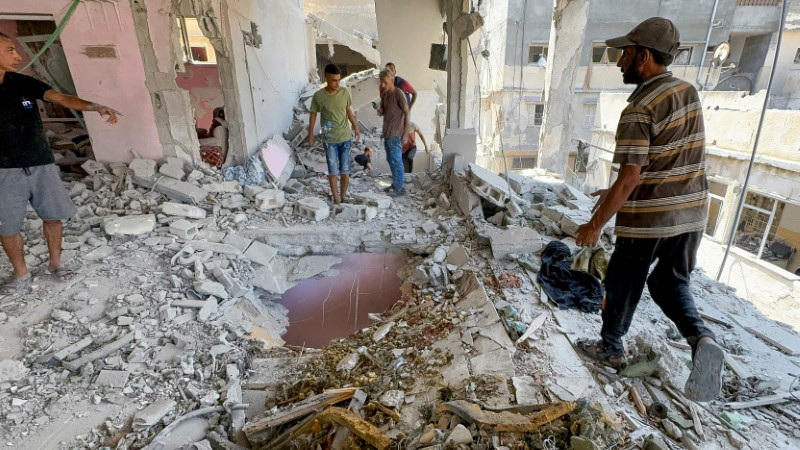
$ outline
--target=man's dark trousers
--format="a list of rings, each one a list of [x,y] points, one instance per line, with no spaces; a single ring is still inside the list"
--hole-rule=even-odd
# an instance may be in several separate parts
[[[667,317],[673,321],[681,333],[693,348],[701,337],[714,337],[713,333],[706,327],[697,310],[689,289],[690,275],[695,266],[697,250],[702,238],[702,232],[691,232],[668,238],[632,238],[618,237],[609,265],[605,281],[606,299],[602,314],[603,323],[601,334],[605,348],[613,354],[622,355],[624,351],[622,339],[629,329],[646,282],[651,296]],[[658,260],[652,273],[647,274],[654,260]]]

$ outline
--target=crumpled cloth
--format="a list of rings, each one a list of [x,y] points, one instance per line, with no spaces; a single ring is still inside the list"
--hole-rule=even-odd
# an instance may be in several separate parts
[[[574,260],[571,266],[571,269],[586,272],[596,277],[602,281],[604,280],[608,265],[610,260],[610,256],[603,246],[598,246],[593,248],[587,247],[582,247],[574,256]]]
[[[267,177],[266,171],[258,153],[256,153],[249,158],[244,165],[230,167],[225,169],[223,173],[225,181],[238,181],[242,186],[255,185],[260,184],[266,181]]]
[[[578,308],[587,313],[596,313],[600,311],[604,295],[603,289],[600,280],[594,276],[582,271],[572,269],[572,255],[568,246],[561,241],[551,241],[544,249],[541,256],[542,263],[537,280],[543,290],[552,301],[557,304],[560,309]]]

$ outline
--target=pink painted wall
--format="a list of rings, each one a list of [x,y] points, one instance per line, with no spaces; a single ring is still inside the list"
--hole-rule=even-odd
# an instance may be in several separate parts
[[[120,13],[120,21],[111,2],[82,2],[61,35],[61,40],[79,96],[87,100],[94,101],[119,110],[124,115],[116,126],[107,125],[97,113],[86,113],[86,122],[97,159],[103,162],[130,161],[132,157],[130,150],[134,149],[143,157],[157,159],[163,158],[163,150],[158,138],[154,112],[149,92],[145,85],[145,73],[132,18],[129,1],[116,2]],[[51,14],[59,21],[73,0],[27,0],[23,2],[4,2],[2,12],[9,14]],[[84,54],[84,45],[111,45],[116,45],[118,59],[92,59]]]
[[[224,100],[218,67],[215,65],[203,65],[185,64],[186,71],[182,73],[178,73],[176,77],[176,82],[179,87],[190,92],[191,104],[194,109],[198,128],[210,129],[212,121],[212,115],[214,108],[224,106]]]

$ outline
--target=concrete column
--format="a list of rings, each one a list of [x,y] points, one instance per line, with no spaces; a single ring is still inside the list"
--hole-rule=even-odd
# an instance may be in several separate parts
[[[738,198],[741,192],[741,184],[736,181],[732,181],[727,186],[725,197],[723,201],[723,205],[718,216],[718,223],[713,238],[720,242],[726,242],[735,216],[738,203]]]
[[[469,0],[448,0],[446,11],[446,26],[448,43],[447,84],[447,117],[446,122],[448,128],[461,128],[465,127],[467,75],[469,68],[469,60],[468,45],[466,39],[484,23],[478,12],[468,13]]]
[[[566,179],[569,153],[570,149],[575,147],[575,143],[571,141],[574,117],[572,98],[574,94],[575,74],[579,66],[584,44],[584,39],[588,18],[589,0],[554,0],[554,12],[551,26],[547,65],[545,77],[545,108],[537,166],[554,172]]]

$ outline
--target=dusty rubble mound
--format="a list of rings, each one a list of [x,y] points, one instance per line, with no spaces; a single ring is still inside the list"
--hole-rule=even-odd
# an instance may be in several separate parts
[[[698,275],[693,288],[698,304],[730,354],[722,398],[708,404],[691,403],[678,388],[687,375],[690,356],[671,325],[645,295],[628,343],[632,365],[620,373],[582,361],[571,347],[574,338],[595,336],[601,322],[593,309],[549,298],[538,281],[547,244],[558,241],[576,255],[572,268],[602,277],[604,254],[579,255],[573,239],[578,225],[589,219],[590,198],[547,174],[499,176],[452,156],[437,171],[409,176],[409,196],[392,200],[380,192],[381,178],[355,175],[347,203],[333,208],[326,194],[326,180],[298,159],[294,147],[279,138],[266,142],[257,158],[229,173],[171,158],[161,164],[137,158],[128,166],[85,163],[89,176],[65,176],[73,199],[79,207],[78,217],[68,224],[63,249],[79,274],[64,284],[38,274],[31,293],[0,299],[0,323],[17,359],[0,359],[0,435],[10,448],[216,449],[267,448],[494,448],[498,449],[703,448],[796,448],[798,409],[791,392],[798,363],[790,331],[755,326],[763,317],[728,288]],[[341,270],[342,254],[392,252],[407,255],[396,303],[352,324],[353,332],[318,348],[284,343],[285,331],[296,325],[281,296],[306,281],[354,276]],[[31,217],[25,228],[29,265],[36,268],[47,259],[39,221]],[[286,155],[286,165],[272,165],[274,153]],[[613,227],[608,226],[603,240],[610,252]],[[349,306],[366,308],[358,291]]]

